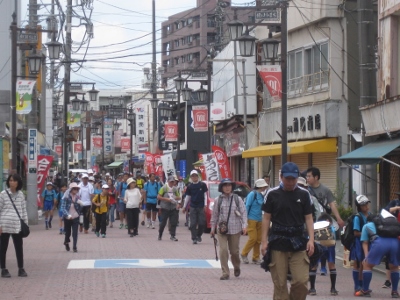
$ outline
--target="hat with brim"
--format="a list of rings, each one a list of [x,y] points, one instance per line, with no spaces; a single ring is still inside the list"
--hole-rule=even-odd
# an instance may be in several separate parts
[[[268,185],[264,179],[259,179],[255,181],[255,188],[269,187],[268,186]]]
[[[70,182],[69,189],[78,188],[79,189],[80,188],[77,183],[73,182],[71,184]]]
[[[128,186],[132,183],[134,182],[135,184],[136,182],[137,181],[132,178],[129,178],[127,181],[127,186]]]
[[[50,186],[49,185],[53,186],[52,182],[47,182],[46,186]]]

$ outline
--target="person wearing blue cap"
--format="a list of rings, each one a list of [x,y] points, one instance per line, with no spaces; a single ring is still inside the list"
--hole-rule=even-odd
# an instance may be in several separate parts
[[[300,172],[298,167],[295,163],[287,162],[282,167],[280,174],[281,183],[276,187],[272,188],[267,192],[262,209],[264,212],[262,224],[262,234],[261,249],[263,256],[268,252],[270,259],[269,268],[274,285],[274,294],[273,299],[306,299],[308,293],[309,265],[309,257],[314,253],[314,236],[312,210],[312,202],[309,192],[305,189],[298,186],[297,181]],[[290,291],[289,293],[286,280],[289,268],[292,275]],[[304,233],[304,225],[306,225],[308,237]]]

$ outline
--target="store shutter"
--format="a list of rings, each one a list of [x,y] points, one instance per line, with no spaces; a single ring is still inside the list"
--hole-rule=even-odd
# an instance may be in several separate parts
[[[312,162],[313,166],[319,168],[321,175],[320,182],[329,188],[333,193],[336,189],[337,181],[337,163],[338,165],[337,157],[337,153],[312,153]]]

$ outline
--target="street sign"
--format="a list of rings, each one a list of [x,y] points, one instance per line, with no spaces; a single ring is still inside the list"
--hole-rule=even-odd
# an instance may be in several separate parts
[[[28,172],[31,173],[36,173],[37,169],[37,130],[35,129],[29,129],[29,133],[28,140],[29,138],[28,155]]]
[[[279,9],[272,9],[270,10],[266,10],[256,11],[255,14],[255,20],[259,20],[274,21],[280,21],[280,14],[278,10]]]
[[[17,39],[17,43],[22,43],[37,44],[38,40],[38,36],[37,33],[31,33],[19,32]]]

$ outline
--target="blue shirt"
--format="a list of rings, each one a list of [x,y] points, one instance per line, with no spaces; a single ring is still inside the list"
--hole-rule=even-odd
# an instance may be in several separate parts
[[[44,199],[44,201],[55,201],[53,200],[57,198],[57,194],[54,189],[50,190],[47,189],[43,190],[41,197],[42,196]]]
[[[143,188],[146,192],[146,202],[150,204],[157,204],[157,196],[160,189],[161,188],[159,183],[155,181],[153,183],[150,181],[149,181],[144,184],[144,188]]]
[[[369,241],[370,239],[370,237],[369,232],[373,234],[377,234],[376,229],[376,227],[374,223],[373,222],[370,222],[366,223],[362,230],[360,239],[362,243],[364,241]]]
[[[127,188],[127,184],[126,182],[122,182],[121,184],[120,182],[119,189],[120,189],[119,202],[121,203],[125,202],[123,201],[125,193],[125,192]]]
[[[203,208],[205,204],[205,199],[204,195],[208,190],[207,185],[203,182],[200,181],[196,183],[192,183],[187,187],[186,191],[186,195],[190,196],[190,207],[197,208]]]
[[[360,228],[360,222],[359,215],[357,215],[354,217],[353,226],[353,230],[356,230],[360,232],[362,231],[362,228]],[[361,217],[362,217],[364,222],[363,223],[363,224],[367,224],[367,221],[365,216],[361,213],[360,212]],[[368,214],[370,214],[369,212]]]
[[[246,209],[248,216],[248,220],[254,220],[258,222],[262,222],[262,211],[261,207],[262,207],[264,201],[264,197],[261,193],[254,190],[247,195],[246,205]]]

